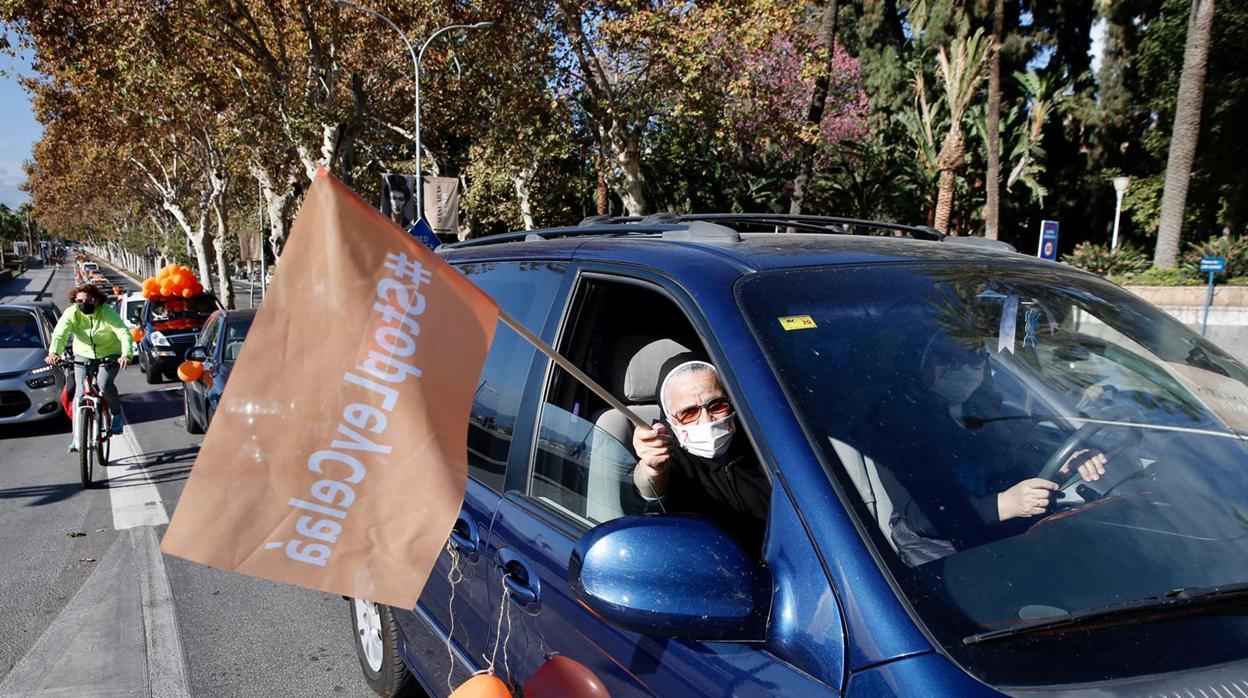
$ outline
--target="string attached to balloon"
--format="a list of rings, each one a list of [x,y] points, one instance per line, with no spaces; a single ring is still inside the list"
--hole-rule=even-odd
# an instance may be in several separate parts
[[[495,635],[495,642],[487,664],[487,672],[495,675],[495,663],[500,643],[502,642],[505,675],[509,676],[509,665],[507,657],[507,645],[510,640],[511,628],[511,605],[508,599],[507,577],[505,573],[501,578],[500,610]],[[503,628],[504,616],[507,621],[507,636],[503,637]]]
[[[446,641],[446,647],[448,655],[448,666],[447,683],[448,691],[453,691],[453,676],[455,665],[455,660],[452,645],[455,628],[455,608],[454,604],[458,584],[463,578],[463,574],[460,568],[460,553],[448,540],[446,547],[451,563],[447,576],[447,580],[450,587],[450,598],[448,604],[449,630]]]

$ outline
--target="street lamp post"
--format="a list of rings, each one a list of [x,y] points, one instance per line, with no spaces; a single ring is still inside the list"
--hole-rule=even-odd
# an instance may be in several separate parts
[[[1118,242],[1121,212],[1124,196],[1130,182],[1130,178],[1126,176],[1119,176],[1112,179],[1116,194],[1116,209],[1111,244],[1111,250],[1116,249]]]
[[[492,26],[494,22],[486,21],[470,24],[454,24],[442,27],[429,36],[420,47],[419,52],[415,51],[412,43],[398,26],[386,16],[374,10],[357,5],[347,0],[332,0],[337,3],[358,11],[372,15],[384,21],[400,35],[413,62],[413,67],[415,94],[414,142],[415,148],[415,165],[417,180],[416,192],[417,202],[417,220],[424,219],[423,194],[424,190],[422,168],[420,66],[425,52],[431,42],[444,33],[459,29],[467,30],[482,29]]]

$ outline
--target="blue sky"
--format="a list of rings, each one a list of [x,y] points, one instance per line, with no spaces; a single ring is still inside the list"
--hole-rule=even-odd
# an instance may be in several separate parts
[[[29,53],[22,53],[16,59],[0,53],[0,202],[13,208],[28,200],[28,195],[17,188],[25,179],[22,163],[31,158],[33,145],[41,137],[42,127],[35,119],[31,109],[30,96],[17,81],[19,76],[28,76],[33,73]],[[11,41],[15,41],[15,36],[5,28],[5,34]]]

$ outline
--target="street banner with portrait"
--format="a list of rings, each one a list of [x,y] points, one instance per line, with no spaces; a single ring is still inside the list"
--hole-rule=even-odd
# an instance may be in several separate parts
[[[332,593],[412,609],[449,533],[462,502],[466,480],[467,430],[473,394],[500,314],[495,302],[440,258],[323,170],[310,186],[265,301],[257,313],[161,546],[164,552],[216,567]]]

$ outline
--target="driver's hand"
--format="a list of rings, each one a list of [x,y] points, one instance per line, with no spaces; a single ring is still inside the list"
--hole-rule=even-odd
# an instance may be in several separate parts
[[[60,357],[57,353],[50,353],[44,358],[44,363],[48,365],[55,365],[59,361]]]
[[[119,371],[124,371],[130,363],[129,357],[122,356],[118,358]]]
[[[662,496],[666,489],[668,474],[668,468],[671,458],[671,435],[664,424],[655,424],[651,429],[636,428],[633,434],[633,449],[637,453],[639,460],[634,472],[634,480],[639,489],[648,495]]]
[[[1039,478],[1031,478],[1020,482],[1005,491],[998,494],[997,502],[999,521],[1006,521],[1013,518],[1028,517],[1043,514],[1048,508],[1052,491],[1058,490],[1059,486],[1054,482]]]
[[[1084,481],[1091,482],[1099,480],[1106,472],[1105,466],[1109,458],[1102,452],[1089,449],[1083,449],[1073,453],[1058,471],[1058,474],[1064,477],[1069,477],[1072,473],[1077,471]]]

